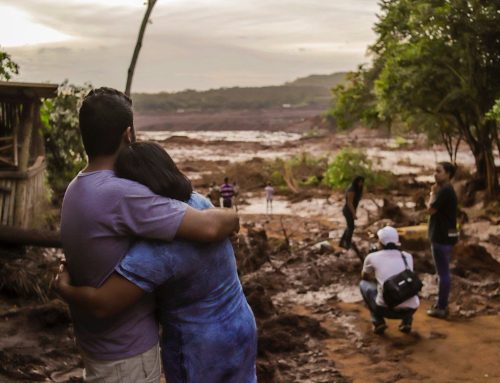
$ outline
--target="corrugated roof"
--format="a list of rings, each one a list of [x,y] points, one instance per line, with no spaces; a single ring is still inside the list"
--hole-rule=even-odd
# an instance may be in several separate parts
[[[38,83],[16,82],[12,82],[0,81],[0,97],[5,98],[51,98],[57,95],[58,84]]]

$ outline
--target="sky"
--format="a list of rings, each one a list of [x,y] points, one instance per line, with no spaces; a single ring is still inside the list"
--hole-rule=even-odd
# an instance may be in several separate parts
[[[376,39],[372,29],[378,11],[377,0],[158,0],[148,26],[136,68],[132,88],[132,92],[169,92],[190,89],[200,90],[223,87],[276,85],[312,74],[326,74],[355,69],[358,64],[370,62],[365,49]],[[109,86],[121,89],[125,87],[127,73],[142,18],[146,8],[142,0],[0,0],[0,47],[11,55],[12,59],[20,65],[20,76],[14,77],[14,81],[48,82],[59,83],[66,79],[75,84],[90,83],[95,86]]]

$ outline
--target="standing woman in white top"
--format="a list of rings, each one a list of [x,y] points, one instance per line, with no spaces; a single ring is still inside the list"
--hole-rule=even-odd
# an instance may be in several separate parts
[[[266,196],[266,213],[268,213],[272,214],[272,203],[274,191],[274,188],[272,187],[270,182],[268,182],[265,188]]]

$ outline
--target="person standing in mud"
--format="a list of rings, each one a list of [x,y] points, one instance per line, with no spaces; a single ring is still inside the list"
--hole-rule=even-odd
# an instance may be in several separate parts
[[[427,315],[438,318],[446,318],[448,315],[448,303],[451,284],[451,276],[449,265],[453,247],[456,243],[458,239],[457,222],[457,196],[451,183],[456,171],[456,167],[452,164],[448,162],[439,162],[436,167],[434,177],[436,182],[431,189],[428,205],[428,211],[430,215],[428,229],[428,235],[431,242],[431,249],[434,262],[439,281],[438,301],[427,311]]]
[[[157,195],[145,186],[135,182],[117,177],[114,172],[114,165],[120,150],[135,141],[133,122],[132,102],[126,95],[112,88],[98,88],[90,91],[84,99],[79,112],[79,125],[83,143],[88,159],[88,164],[72,181],[66,190],[61,211],[61,237],[70,276],[75,285],[99,286],[108,278],[137,237],[171,242],[175,237],[192,241],[209,242],[225,239],[240,227],[236,212],[218,209],[197,210],[182,202]],[[150,294],[141,297],[135,306],[111,318],[101,319],[74,305],[70,305],[76,340],[83,355],[84,382],[160,382],[159,330],[155,312],[154,297]]]
[[[224,208],[231,208],[232,206],[233,199],[234,193],[234,189],[233,185],[229,183],[229,181],[228,177],[224,177],[224,184],[221,185],[220,190],[221,195],[222,199],[222,204]]]
[[[215,207],[220,207],[220,203],[221,195],[219,186],[213,181],[210,186],[209,188],[208,195],[207,195],[211,202]]]
[[[233,184],[233,189],[234,193],[233,198],[233,205],[235,209],[236,212],[238,212],[238,206],[239,190],[240,190],[238,185],[237,184],[236,180]]]
[[[274,188],[272,187],[270,182],[268,182],[265,188],[266,198],[266,213],[271,214],[272,214],[272,205],[274,190]]]
[[[352,242],[352,238],[355,228],[355,221],[357,218],[356,211],[363,194],[364,180],[364,176],[356,176],[349,187],[346,191],[345,196],[345,204],[343,208],[342,212],[345,218],[347,227],[344,232],[341,238],[339,245],[344,248],[347,249],[351,248]]]

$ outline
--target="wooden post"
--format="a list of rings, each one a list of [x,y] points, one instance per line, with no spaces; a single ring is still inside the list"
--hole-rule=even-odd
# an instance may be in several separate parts
[[[33,128],[33,120],[34,104],[31,102],[26,102],[23,106],[22,117],[21,117],[19,133],[20,135],[20,148],[18,160],[19,161],[18,172],[26,172],[28,168],[30,156],[31,139]],[[27,206],[26,196],[27,192],[27,180],[23,179],[19,179],[16,190],[14,218],[14,226],[23,227],[27,227],[28,222],[24,219],[25,215],[25,210]]]

